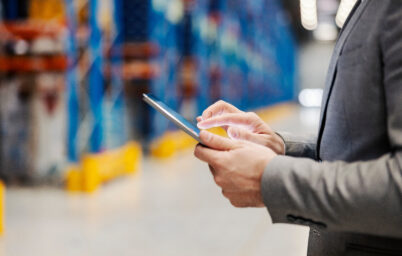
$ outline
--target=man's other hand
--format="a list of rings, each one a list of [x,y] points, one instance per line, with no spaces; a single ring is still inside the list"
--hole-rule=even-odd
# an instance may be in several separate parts
[[[252,112],[243,112],[232,105],[223,101],[219,101],[206,109],[201,116],[197,118],[198,124],[197,124],[200,129],[209,129],[215,127],[223,127],[227,132],[229,137],[233,139],[250,141],[270,148],[275,152],[282,155],[285,154],[285,147],[283,139],[277,134],[256,114]]]
[[[212,173],[216,184],[222,188],[223,195],[230,200],[231,204],[237,207],[264,207],[261,192],[261,181],[264,170],[268,164],[277,154],[268,148],[254,143],[242,140],[234,140],[216,135],[206,131],[202,131],[199,135],[204,146],[198,144],[193,154],[199,159],[209,164]]]

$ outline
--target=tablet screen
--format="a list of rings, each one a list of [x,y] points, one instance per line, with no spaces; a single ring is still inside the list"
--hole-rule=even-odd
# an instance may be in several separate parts
[[[174,123],[175,123],[177,127],[178,127],[195,139],[200,142],[199,136],[200,132],[200,130],[193,124],[187,120],[182,116],[180,114],[173,110],[169,107],[163,102],[154,96],[147,94],[143,94],[143,97],[144,101],[154,108],[163,115]]]

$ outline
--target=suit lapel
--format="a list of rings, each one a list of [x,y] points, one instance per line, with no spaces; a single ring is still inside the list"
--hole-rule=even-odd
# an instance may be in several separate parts
[[[332,56],[327,75],[325,85],[322,102],[322,108],[320,118],[320,125],[317,146],[317,158],[319,153],[321,139],[324,127],[325,119],[328,103],[334,82],[337,70],[338,59],[345,43],[347,39],[360,17],[366,7],[369,0],[366,0],[362,2],[359,0],[349,16],[341,32],[337,42]]]
[[[356,11],[362,2],[362,0],[357,0],[354,6],[350,12],[350,13],[347,18],[342,27],[340,32],[339,36],[340,38],[343,32],[347,26],[351,19],[354,15]]]

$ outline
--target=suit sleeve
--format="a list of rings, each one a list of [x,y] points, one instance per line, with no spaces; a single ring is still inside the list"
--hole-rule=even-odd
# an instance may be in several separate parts
[[[316,159],[316,148],[317,136],[313,135],[302,136],[294,135],[290,133],[284,132],[277,132],[277,133],[283,140],[285,144],[285,155],[289,156],[298,157],[304,157],[314,159]]]
[[[387,154],[373,161],[348,163],[342,162],[324,162],[320,163],[306,158],[294,158],[287,156],[278,156],[267,166],[262,179],[262,193],[264,201],[271,215],[273,222],[292,223],[312,226],[318,228],[331,230],[402,238],[402,6],[399,1],[391,1],[380,38],[382,50],[384,86],[387,108],[387,128],[392,150]]]

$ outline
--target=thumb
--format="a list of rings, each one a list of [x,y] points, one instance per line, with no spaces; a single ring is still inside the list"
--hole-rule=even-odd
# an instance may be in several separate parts
[[[263,136],[260,134],[253,133],[245,129],[238,127],[234,127],[232,126],[228,128],[227,132],[229,137],[236,140],[244,140],[248,141],[262,145],[265,145],[265,141],[264,136]]]
[[[216,135],[210,132],[204,130],[200,132],[200,137],[202,144],[213,149],[219,150],[222,151],[228,151],[235,148],[236,146],[236,142],[232,140],[231,139]]]

